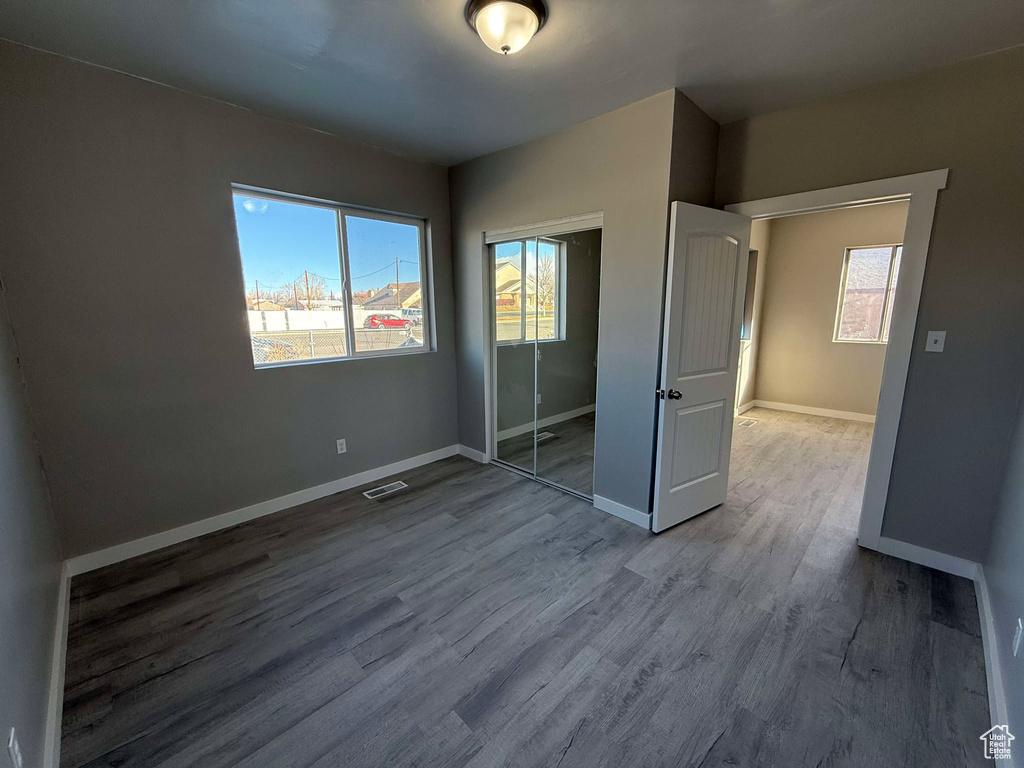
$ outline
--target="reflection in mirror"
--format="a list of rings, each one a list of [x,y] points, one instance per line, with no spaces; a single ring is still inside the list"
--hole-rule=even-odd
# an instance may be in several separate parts
[[[537,321],[539,339],[537,358],[537,411],[536,476],[587,496],[593,496],[593,471],[601,253],[601,229],[543,238],[538,244]]]
[[[494,262],[495,376],[495,400],[497,421],[496,458],[534,474],[535,378],[535,349],[536,321],[533,309],[536,296],[530,265],[536,270],[536,240],[517,240],[492,246]]]

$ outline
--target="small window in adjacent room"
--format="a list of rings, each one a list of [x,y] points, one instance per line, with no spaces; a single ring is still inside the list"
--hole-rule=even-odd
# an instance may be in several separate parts
[[[245,283],[245,294],[254,365],[261,367],[312,361],[425,351],[430,348],[430,315],[427,303],[425,221],[418,219],[357,210],[329,204],[237,188],[233,192],[237,233]]]
[[[842,280],[834,341],[842,342],[887,343],[891,321],[891,316],[902,253],[902,244],[897,245],[847,249]]]

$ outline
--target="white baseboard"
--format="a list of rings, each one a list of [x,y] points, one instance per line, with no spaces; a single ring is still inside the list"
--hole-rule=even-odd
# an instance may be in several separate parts
[[[595,508],[635,524],[645,529],[650,530],[651,524],[651,515],[627,506],[601,496],[595,495],[593,498]]]
[[[981,631],[984,651],[991,725],[1008,724],[1008,711],[1001,667],[999,659],[997,638],[991,606],[991,602],[983,567],[979,563],[975,580]],[[1014,761],[1003,761],[1004,765],[1011,766]]]
[[[63,702],[69,608],[70,577],[68,562],[63,562],[61,569],[57,607],[56,611],[50,677],[50,684],[47,701],[47,715],[44,742],[44,755],[42,765],[46,768],[59,768],[61,729]]]
[[[458,454],[464,457],[480,463],[489,463],[486,454],[477,450],[461,444],[458,444]]]
[[[883,553],[958,576],[975,580],[978,572],[978,564],[968,560],[921,547],[898,540],[880,536],[877,546],[870,548]]]
[[[737,416],[742,414],[756,406],[756,401],[752,400],[739,406],[735,408],[734,414]]]
[[[455,444],[436,450],[316,486],[198,521],[166,531],[69,559],[67,563],[69,576],[74,576],[191,539],[368,483],[458,454],[459,446]]]
[[[768,409],[800,413],[830,418],[836,418],[871,423],[875,423],[875,416],[870,414],[819,408],[807,406],[760,400],[754,400],[750,402],[749,407],[759,407]]]
[[[537,421],[537,428],[543,428],[593,412],[597,409],[595,404],[591,404],[574,410],[553,415]],[[518,426],[499,431],[497,435],[497,440],[500,441],[523,434],[530,432],[534,429],[534,422],[529,422]]]

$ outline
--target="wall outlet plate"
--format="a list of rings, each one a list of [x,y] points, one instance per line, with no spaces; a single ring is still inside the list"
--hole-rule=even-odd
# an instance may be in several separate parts
[[[347,452],[347,448],[346,439],[338,439],[336,442],[337,452],[339,455]]]
[[[1018,618],[1013,641],[1012,648],[1012,652],[1014,657],[1018,656],[1021,644],[1022,638],[1024,638],[1024,621],[1020,618]]]

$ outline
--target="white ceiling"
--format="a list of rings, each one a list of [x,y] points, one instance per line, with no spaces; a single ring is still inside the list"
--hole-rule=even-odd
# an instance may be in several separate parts
[[[516,56],[499,57],[484,46],[463,20],[464,0],[1,0],[0,37],[113,68],[420,158],[449,164],[532,139],[675,86],[722,123],[1024,43],[1023,0],[548,0],[550,19],[531,44]]]

